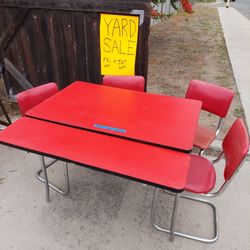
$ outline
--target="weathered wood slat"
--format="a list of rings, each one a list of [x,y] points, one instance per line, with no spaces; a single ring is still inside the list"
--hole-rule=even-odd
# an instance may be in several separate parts
[[[148,45],[150,19],[150,4],[149,0],[141,1],[134,1],[76,0],[0,0],[0,33],[3,41],[3,34],[2,30],[4,30],[4,41],[8,41],[5,45],[0,43],[0,64],[6,58],[20,71],[22,76],[34,86],[40,85],[52,81],[57,82],[62,89],[72,82],[77,80],[88,81],[95,83],[101,83],[102,79],[100,68],[100,13],[129,14],[135,9],[144,11],[144,20],[139,29],[138,46],[135,73],[143,76],[147,79]],[[15,94],[22,90],[13,78],[8,74],[3,74],[7,91],[11,90]],[[26,14],[22,11],[23,17],[17,9],[28,10]],[[6,30],[6,22],[11,25],[8,32]],[[17,18],[21,24],[15,26],[11,23],[17,23]]]
[[[16,15],[13,20],[9,25],[5,31],[3,35],[0,40],[0,46],[3,50],[4,49],[8,46],[8,44],[14,35],[16,31],[23,21],[29,10],[29,8],[19,8]]]
[[[21,6],[25,8],[33,8],[52,9],[59,10],[76,11],[99,12],[107,11],[113,13],[120,11],[124,11],[128,13],[134,9],[145,9],[150,8],[150,0],[140,1],[106,1],[102,0],[96,1],[70,0],[62,0],[58,1],[54,0],[46,1],[19,0],[1,0],[0,6],[13,7],[19,7]],[[148,6],[144,5],[148,2]]]
[[[10,61],[6,58],[5,57],[4,62],[6,66],[7,71],[11,73],[11,74],[22,87],[24,90],[29,89],[33,87],[31,83],[26,79],[22,76],[22,75]]]

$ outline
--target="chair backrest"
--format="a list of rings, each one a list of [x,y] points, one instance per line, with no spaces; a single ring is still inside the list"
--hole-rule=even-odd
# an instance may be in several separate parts
[[[203,81],[197,80],[191,80],[188,89],[186,93],[186,98],[198,100],[202,101],[202,109],[209,112],[219,116],[219,117],[224,118],[227,114],[234,95],[234,93],[232,90],[222,87],[216,85],[212,83],[208,83]]]
[[[229,130],[223,141],[222,146],[224,154],[225,160],[225,166],[224,175],[225,181],[227,181],[233,176],[235,172],[239,167],[242,162],[246,156],[248,152],[249,148],[249,137],[247,129],[244,123],[241,119],[238,118],[233,124]]]
[[[145,91],[145,80],[143,76],[115,76],[107,75],[103,77],[103,85],[110,86],[114,87],[127,89],[139,91]]]
[[[32,108],[51,96],[57,93],[58,92],[58,88],[56,83],[52,82],[50,83],[45,84],[29,89],[24,91],[18,94],[17,95],[17,101],[21,115],[25,115],[25,112]]]

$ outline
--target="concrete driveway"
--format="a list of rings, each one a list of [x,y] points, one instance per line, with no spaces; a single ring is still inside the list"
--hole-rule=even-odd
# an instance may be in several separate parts
[[[218,208],[220,232],[219,240],[215,243],[209,245],[177,237],[174,243],[169,242],[169,236],[154,229],[150,224],[150,218],[151,206],[154,188],[107,174],[97,172],[70,164],[71,194],[67,197],[63,197],[52,191],[51,193],[52,203],[46,203],[44,186],[34,176],[35,172],[39,166],[39,156],[3,146],[0,146],[0,223],[1,227],[0,236],[0,250],[29,250],[44,249],[49,250],[88,249],[92,250],[107,249],[135,250],[140,249],[146,250],[167,249],[250,249],[250,242],[249,238],[250,230],[250,187],[249,161],[247,161],[239,173],[223,195],[213,200]],[[207,207],[184,200],[180,202],[180,208],[177,223],[177,229],[186,231],[190,231],[209,236],[212,228],[211,219],[211,212]],[[161,193],[158,212],[158,217],[164,225],[168,224],[173,198]],[[59,161],[51,174],[56,183],[63,184],[63,170],[62,165]],[[223,166],[218,164],[217,171],[221,174]]]

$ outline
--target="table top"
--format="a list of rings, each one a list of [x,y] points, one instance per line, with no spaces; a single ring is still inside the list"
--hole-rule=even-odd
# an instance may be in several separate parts
[[[200,101],[141,92],[122,89],[83,82],[75,82],[64,89],[27,112],[27,116],[92,131],[96,131],[147,143],[162,146],[181,151],[188,152],[192,150],[194,137],[198,122],[201,105]]]
[[[59,159],[68,161],[113,174],[163,188],[178,192],[183,190],[185,186],[190,162],[190,156],[184,153],[129,140],[112,136],[70,127],[27,117],[23,117],[16,121],[0,133],[0,143],[25,150]]]

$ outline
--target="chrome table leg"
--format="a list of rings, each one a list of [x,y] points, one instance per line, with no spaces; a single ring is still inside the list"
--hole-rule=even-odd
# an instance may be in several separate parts
[[[175,195],[174,208],[173,206],[172,216],[170,228],[170,241],[172,242],[174,241],[175,227],[176,216],[177,214],[179,202],[179,198],[180,194],[178,193],[176,193]]]
[[[40,156],[40,158],[43,174],[44,172],[44,180],[46,195],[46,202],[50,202],[50,193],[48,179],[46,168],[44,156]]]
[[[50,199],[49,188],[51,188],[60,194],[66,196],[69,194],[70,190],[70,186],[68,168],[68,163],[66,162],[64,162],[65,166],[65,170],[64,174],[65,178],[65,190],[62,189],[53,184],[54,183],[49,182],[47,172],[47,168],[48,168],[54,164],[57,160],[53,160],[50,162],[46,164],[44,156],[40,156],[42,168],[37,171],[36,175],[37,179],[45,184],[46,190],[46,199],[49,203]],[[41,176],[42,173],[44,173],[44,177]],[[48,187],[48,191],[47,189]]]

